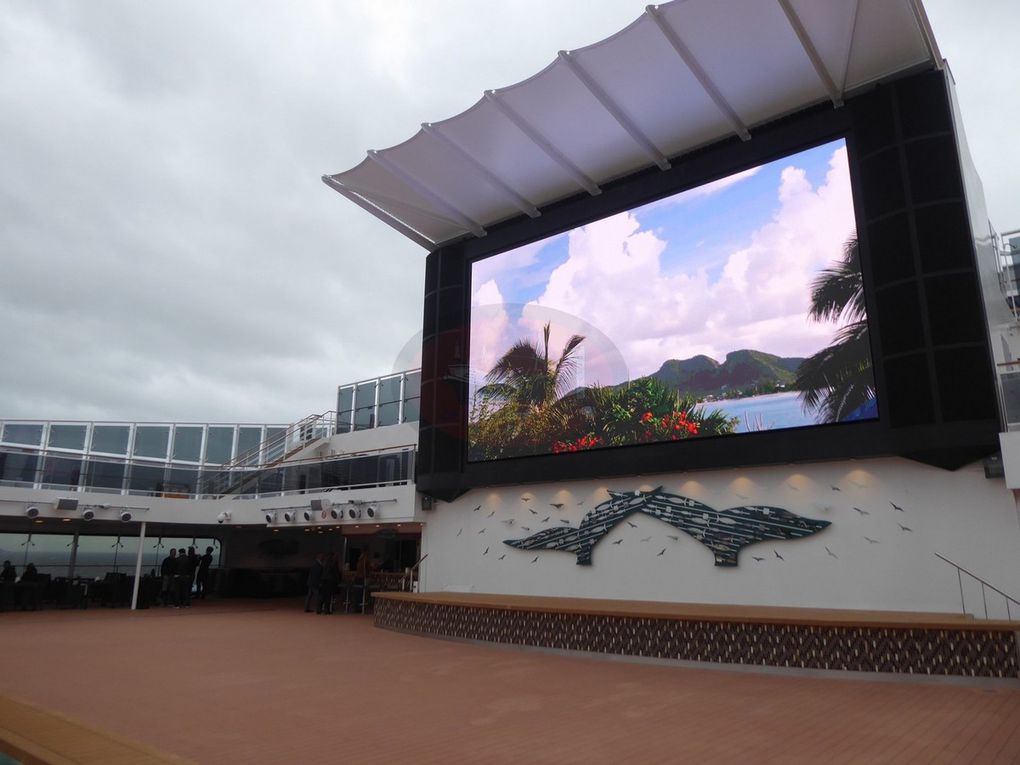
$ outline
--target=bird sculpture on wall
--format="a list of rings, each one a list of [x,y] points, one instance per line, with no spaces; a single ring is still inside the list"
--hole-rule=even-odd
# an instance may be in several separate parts
[[[593,548],[611,529],[634,513],[644,513],[660,520],[691,536],[714,552],[716,566],[737,566],[740,549],[760,541],[797,539],[816,533],[829,526],[830,522],[802,517],[778,507],[749,505],[718,511],[694,499],[666,492],[660,487],[651,491],[609,491],[610,498],[587,513],[577,527],[570,526],[544,529],[523,539],[504,540],[505,545],[524,550],[555,550],[575,553],[577,565],[591,565]]]

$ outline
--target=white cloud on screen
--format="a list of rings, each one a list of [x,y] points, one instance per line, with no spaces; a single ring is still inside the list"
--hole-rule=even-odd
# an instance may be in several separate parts
[[[546,308],[575,314],[604,332],[622,352],[632,378],[653,372],[667,359],[705,354],[721,362],[729,352],[747,347],[783,356],[808,356],[829,343],[837,326],[807,321],[811,281],[836,258],[855,227],[845,147],[833,152],[824,181],[814,188],[804,170],[791,163],[782,170],[775,198],[778,207],[770,221],[752,233],[746,246],[732,252],[714,280],[704,271],[693,273],[664,273],[661,260],[668,243],[652,231],[642,230],[636,217],[627,211],[569,232],[569,258],[552,272],[543,295],[526,306],[519,321],[506,325],[501,340],[492,345],[491,327],[486,330],[487,346],[505,349],[519,336],[538,337]],[[553,329],[551,348],[558,351],[571,331]],[[486,368],[472,341],[472,360],[475,367]],[[610,385],[621,380],[598,380]]]

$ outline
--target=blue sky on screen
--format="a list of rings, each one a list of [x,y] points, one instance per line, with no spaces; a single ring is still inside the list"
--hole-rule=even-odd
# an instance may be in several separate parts
[[[828,344],[839,325],[809,322],[806,318],[811,280],[835,259],[855,228],[845,145],[842,139],[772,162],[476,263],[473,267],[471,365],[478,379],[516,339],[539,340],[544,321],[553,321],[553,352],[574,332],[590,338],[583,383],[613,384],[656,371],[665,360],[704,354],[721,362],[730,351],[749,348],[785,356],[807,356]],[[598,369],[599,344],[611,343],[627,369]]]

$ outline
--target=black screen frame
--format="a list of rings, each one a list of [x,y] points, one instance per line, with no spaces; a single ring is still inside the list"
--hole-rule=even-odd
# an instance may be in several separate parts
[[[423,384],[418,467],[418,490],[444,500],[479,486],[801,462],[898,455],[953,469],[996,450],[999,419],[986,323],[962,336],[947,337],[934,318],[942,281],[957,280],[964,286],[961,306],[984,317],[983,300],[975,278],[977,267],[967,210],[944,72],[931,71],[909,76],[848,100],[842,109],[823,104],[754,130],[752,141],[726,140],[674,160],[671,170],[649,169],[605,185],[599,196],[581,194],[543,209],[541,218],[517,218],[489,229],[488,236],[451,242],[428,255],[423,338]],[[837,139],[846,141],[868,319],[879,419],[738,434],[734,437],[694,439],[487,461],[467,462],[467,372],[469,340],[471,264],[506,251]],[[954,221],[948,233],[958,244],[948,270],[928,243],[942,218]],[[935,200],[924,197],[934,178],[941,191]],[[965,391],[967,403],[952,404]],[[954,374],[961,363],[970,374]]]

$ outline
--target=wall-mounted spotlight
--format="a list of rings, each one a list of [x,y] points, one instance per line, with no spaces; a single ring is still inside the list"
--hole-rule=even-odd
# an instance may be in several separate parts
[[[284,517],[285,522],[290,523],[294,522],[296,515],[296,511],[289,510],[284,512],[283,519]]]
[[[329,517],[333,520],[338,520],[342,518],[342,513],[335,509],[329,509]]]
[[[26,508],[25,513],[28,518],[33,519],[37,518],[41,512],[37,506],[30,506]]]
[[[313,519],[313,514],[311,510],[305,510],[301,512],[301,516],[304,522],[311,522]]]
[[[271,510],[265,512],[265,519],[267,524],[271,524],[275,523],[277,515],[275,511]]]
[[[368,505],[365,509],[365,514],[368,518],[372,518],[376,517],[377,511],[377,507],[373,505]]]
[[[230,510],[220,511],[216,518],[217,522],[221,524],[227,522],[231,520],[232,514]],[[268,514],[267,519],[268,521]]]
[[[119,517],[122,522],[128,522],[132,520],[132,515],[130,511],[125,510],[120,512]]]
[[[361,508],[356,505],[350,505],[347,512],[349,519],[357,519],[361,518],[362,512]]]
[[[91,508],[83,508],[80,513],[82,519],[86,521],[90,521],[94,519],[95,515],[95,510]]]

